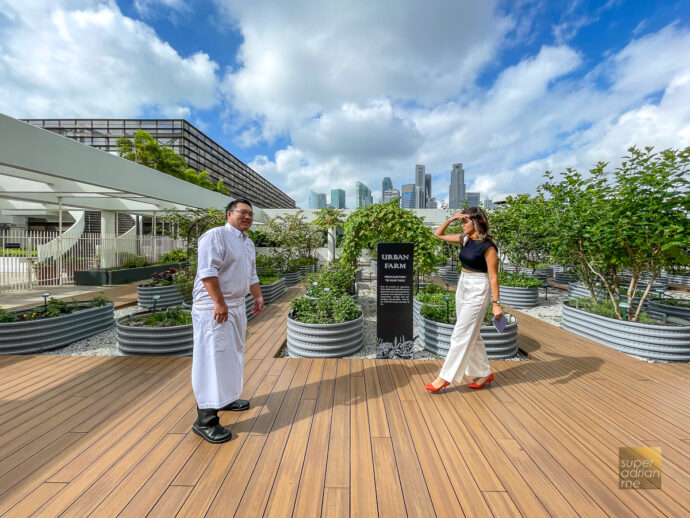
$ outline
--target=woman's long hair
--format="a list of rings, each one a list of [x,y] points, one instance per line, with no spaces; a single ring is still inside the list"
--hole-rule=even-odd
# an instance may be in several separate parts
[[[468,216],[473,223],[476,232],[479,239],[483,241],[488,239],[494,242],[494,238],[489,233],[489,226],[488,221],[482,209],[478,207],[470,207],[460,211],[464,214]],[[465,234],[461,238],[461,243],[464,243],[465,239],[464,240]]]

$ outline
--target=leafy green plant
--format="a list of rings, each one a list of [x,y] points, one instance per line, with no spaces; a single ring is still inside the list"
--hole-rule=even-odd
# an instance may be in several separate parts
[[[192,317],[190,312],[177,307],[173,307],[166,310],[152,313],[147,315],[135,317],[132,318],[131,322],[135,325],[147,327],[166,327],[188,325],[192,324]]]
[[[426,293],[430,294],[437,293],[453,293],[448,291],[445,287],[437,284],[431,283],[429,283],[420,290],[421,293]]]
[[[268,285],[273,283],[277,281],[281,278],[281,276],[275,275],[259,275],[259,281],[260,285]]]
[[[618,312],[610,299],[606,299],[599,301],[586,297],[578,297],[578,298],[564,302],[565,304],[578,309],[601,316],[613,319],[618,319],[617,313]],[[640,312],[636,321],[640,323],[652,324],[653,322],[646,312]]]
[[[510,287],[540,287],[544,284],[542,280],[525,275],[502,271],[498,276],[499,285]]]
[[[306,275],[303,279],[302,283],[308,295],[314,297],[318,297],[325,291],[338,295],[350,294],[354,293],[355,271],[355,267],[342,261],[334,261],[329,268],[322,268],[320,271]]]
[[[122,262],[122,266],[115,268],[110,268],[113,270],[125,269],[148,266],[150,264],[149,260],[145,257],[130,253],[123,252],[118,254],[119,258]]]
[[[36,257],[38,254],[37,250],[31,250],[8,248],[0,248],[0,257],[26,257],[28,256],[32,257]]]
[[[324,324],[344,322],[356,319],[361,316],[361,310],[351,297],[345,295],[339,296],[338,295],[327,292],[317,299],[312,299],[307,296],[291,299],[291,314],[293,319],[305,323]]]
[[[18,320],[19,318],[17,314],[15,312],[9,311],[4,308],[0,308],[0,323],[10,322],[14,322]]]
[[[59,316],[65,314],[72,313],[71,309],[66,302],[56,299],[51,297],[46,303],[44,310],[46,316],[50,318]]]
[[[110,301],[105,295],[101,294],[97,295],[91,300],[90,305],[92,307],[101,307],[106,305],[111,302]]]
[[[690,300],[684,300],[669,298],[659,298],[654,301],[664,305],[674,306],[675,307],[690,308]]]
[[[435,255],[439,245],[429,228],[424,226],[423,219],[418,217],[411,211],[400,208],[396,199],[386,203],[380,203],[356,210],[349,215],[345,223],[344,230],[345,236],[342,242],[342,260],[354,265],[363,250],[368,250],[372,257],[376,256],[377,242],[405,242],[414,244],[414,264],[417,271],[423,274],[430,274],[436,263]]]
[[[185,262],[188,260],[186,251],[182,248],[178,248],[170,251],[164,254],[161,259],[161,263],[178,263]]]

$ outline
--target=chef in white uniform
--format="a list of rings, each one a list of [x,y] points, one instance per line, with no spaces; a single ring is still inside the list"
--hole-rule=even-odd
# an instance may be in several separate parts
[[[211,229],[201,236],[198,243],[198,266],[193,289],[193,307],[192,312],[194,335],[192,374],[192,384],[197,404],[197,419],[192,428],[193,432],[212,443],[224,443],[232,438],[231,432],[219,424],[218,410],[242,411],[249,408],[249,402],[238,399],[242,391],[243,377],[244,345],[246,336],[246,315],[245,296],[250,292],[254,298],[253,312],[258,315],[264,306],[255,264],[255,246],[246,233],[253,223],[253,212],[251,204],[246,200],[235,200],[226,207],[227,222],[225,226]]]

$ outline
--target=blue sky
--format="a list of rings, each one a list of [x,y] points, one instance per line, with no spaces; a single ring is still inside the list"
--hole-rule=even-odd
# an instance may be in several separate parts
[[[329,192],[331,188],[344,188],[351,203],[356,180],[368,184],[377,198],[383,176],[392,176],[395,188],[412,181],[415,163],[424,163],[433,177],[436,198],[446,200],[451,165],[463,162],[468,190],[490,197],[501,193],[533,192],[546,168],[557,172],[572,166],[586,171],[601,159],[615,164],[631,145],[682,148],[690,144],[690,8],[686,0],[664,2],[611,0],[607,2],[527,0],[513,2],[441,0],[429,3],[409,0],[366,2],[192,0],[0,0],[0,112],[16,117],[183,117],[190,121],[306,207],[309,190]]]

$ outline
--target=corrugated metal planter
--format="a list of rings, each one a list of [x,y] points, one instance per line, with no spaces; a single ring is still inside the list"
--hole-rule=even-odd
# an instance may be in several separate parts
[[[444,278],[447,283],[450,284],[457,284],[459,279],[459,274],[455,268],[449,267],[445,272]]]
[[[138,305],[144,308],[151,309],[154,305],[154,296],[160,296],[156,303],[156,308],[161,309],[181,305],[184,300],[178,286],[174,284],[166,286],[158,286],[154,287],[148,286],[137,286]]]
[[[298,270],[293,272],[282,272],[282,276],[285,281],[286,287],[291,287],[299,283],[300,279],[300,271]]]
[[[667,278],[669,284],[682,285],[690,285],[690,276],[673,274],[668,274],[666,278]]]
[[[578,283],[569,283],[568,291],[568,295],[569,299],[580,298],[580,297],[591,298],[591,293],[590,295],[589,289],[582,284]],[[598,300],[600,300],[608,296],[606,291],[598,289],[600,290],[595,290],[595,294]]]
[[[690,307],[674,306],[669,304],[665,304],[655,301],[650,301],[647,308],[648,311],[665,315],[665,317],[672,317],[682,319],[690,322]]]
[[[576,283],[579,279],[578,274],[574,273],[556,272],[554,276],[556,282],[567,284],[570,283]]]
[[[193,352],[193,324],[165,327],[154,327],[132,326],[128,324],[133,317],[148,315],[150,312],[143,312],[119,318],[116,322],[117,349],[123,354],[142,355],[189,356]]]
[[[625,353],[646,358],[670,361],[690,361],[690,325],[652,325],[618,320],[586,312],[563,303],[562,308],[562,327],[579,335]]]
[[[523,266],[520,271],[520,274],[546,281],[546,279],[554,275],[553,269],[550,267],[548,268],[536,269],[534,274],[529,267],[525,267]],[[503,271],[507,272],[514,273],[517,267],[510,265],[503,265]]]
[[[516,287],[499,285],[501,303],[514,308],[527,308],[536,307],[538,304],[539,287]]]
[[[325,358],[344,357],[359,351],[363,345],[363,316],[351,321],[332,324],[310,324],[299,322],[293,319],[291,311],[287,318],[287,348],[291,357],[306,357]]]
[[[112,302],[101,307],[89,307],[88,303],[80,303],[81,311],[57,317],[19,322],[12,322],[0,323],[0,354],[21,354],[36,353],[66,346],[72,343],[110,329],[114,323],[114,307]]]
[[[307,274],[307,273],[311,273],[316,272],[317,268],[317,263],[313,263],[315,264],[307,265],[301,265],[299,266],[299,270],[300,276],[303,276]]]
[[[501,359],[513,357],[517,354],[518,348],[517,344],[518,326],[517,319],[512,315],[506,314],[506,318],[510,320],[503,333],[498,333],[493,325],[482,325],[480,335],[485,344],[489,359]],[[450,339],[455,325],[436,322],[425,318],[419,315],[419,331],[420,343],[424,349],[433,353],[445,356],[450,346]]]
[[[280,279],[270,284],[266,285],[260,285],[261,290],[264,298],[264,303],[267,304],[271,303],[281,297],[286,290],[284,278],[280,278]]]
[[[652,283],[651,292],[662,294],[667,290],[669,281],[667,276],[663,277],[657,277]],[[622,290],[627,290],[631,280],[631,277],[626,275],[619,275],[619,283]],[[649,281],[648,278],[641,277],[638,281],[637,289],[640,291],[645,291]]]

